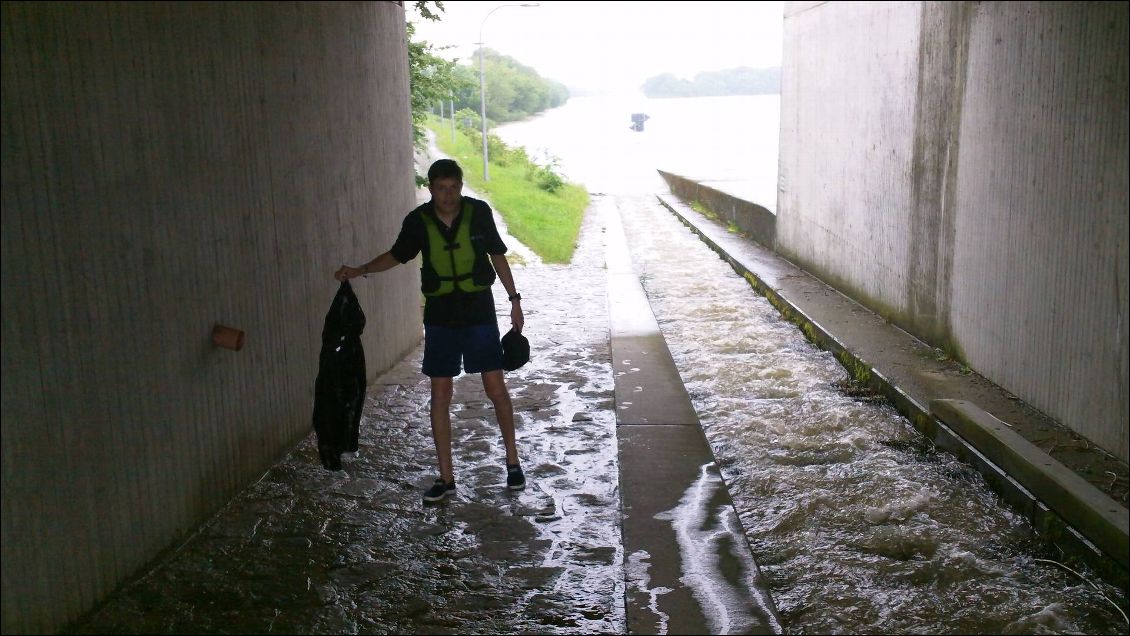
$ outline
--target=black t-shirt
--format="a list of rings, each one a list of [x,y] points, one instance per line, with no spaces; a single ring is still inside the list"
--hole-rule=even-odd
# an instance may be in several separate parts
[[[450,327],[496,323],[497,319],[492,291],[488,290],[468,293],[458,291],[446,295],[426,297],[424,312],[424,324]],[[400,233],[389,252],[401,263],[406,263],[414,259],[427,245],[427,236],[422,214],[435,215],[433,203],[430,201],[421,205],[405,216]],[[470,231],[472,244],[475,249],[494,255],[504,255],[508,249],[502,240],[495,224],[492,210],[486,202],[469,197],[463,197],[463,202],[470,202],[475,212],[471,218],[472,225]],[[453,239],[461,223],[466,221],[462,205],[450,228],[437,219],[437,225],[446,238]]]

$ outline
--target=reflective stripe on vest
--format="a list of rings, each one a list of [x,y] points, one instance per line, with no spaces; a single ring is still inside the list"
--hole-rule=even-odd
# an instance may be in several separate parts
[[[474,210],[469,201],[464,201],[462,218],[453,241],[449,243],[440,230],[437,221],[431,214],[421,213],[428,237],[428,249],[423,252],[439,279],[439,288],[433,291],[422,290],[426,296],[438,296],[453,293],[457,288],[465,293],[490,289],[490,285],[477,285],[472,279],[476,257],[471,240],[471,229]]]

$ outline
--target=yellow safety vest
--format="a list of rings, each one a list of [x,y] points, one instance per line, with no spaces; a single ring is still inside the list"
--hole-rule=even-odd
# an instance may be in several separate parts
[[[421,211],[427,235],[427,246],[423,251],[424,256],[421,273],[421,289],[426,296],[437,296],[449,294],[456,291],[471,292],[487,290],[494,281],[495,273],[485,253],[477,254],[471,240],[471,229],[474,209],[469,201],[463,201],[463,215],[453,241],[448,241],[440,230],[437,219],[431,214]]]

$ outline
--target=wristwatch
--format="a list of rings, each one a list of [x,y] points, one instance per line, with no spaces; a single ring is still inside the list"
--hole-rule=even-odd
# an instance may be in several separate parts
[[[508,297],[509,301],[514,302],[512,301],[521,300],[521,297],[522,298],[520,293],[516,293]]]

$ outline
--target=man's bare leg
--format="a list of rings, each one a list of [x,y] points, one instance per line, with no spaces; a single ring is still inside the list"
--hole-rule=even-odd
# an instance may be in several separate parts
[[[505,382],[502,369],[482,373],[482,381],[486,394],[493,404],[506,451],[506,463],[510,465],[520,464],[516,446],[513,407]]]
[[[453,393],[453,378],[447,377],[432,377],[431,385],[430,419],[440,475],[443,480],[450,484],[454,479],[453,472],[451,444],[451,422],[450,409]]]

